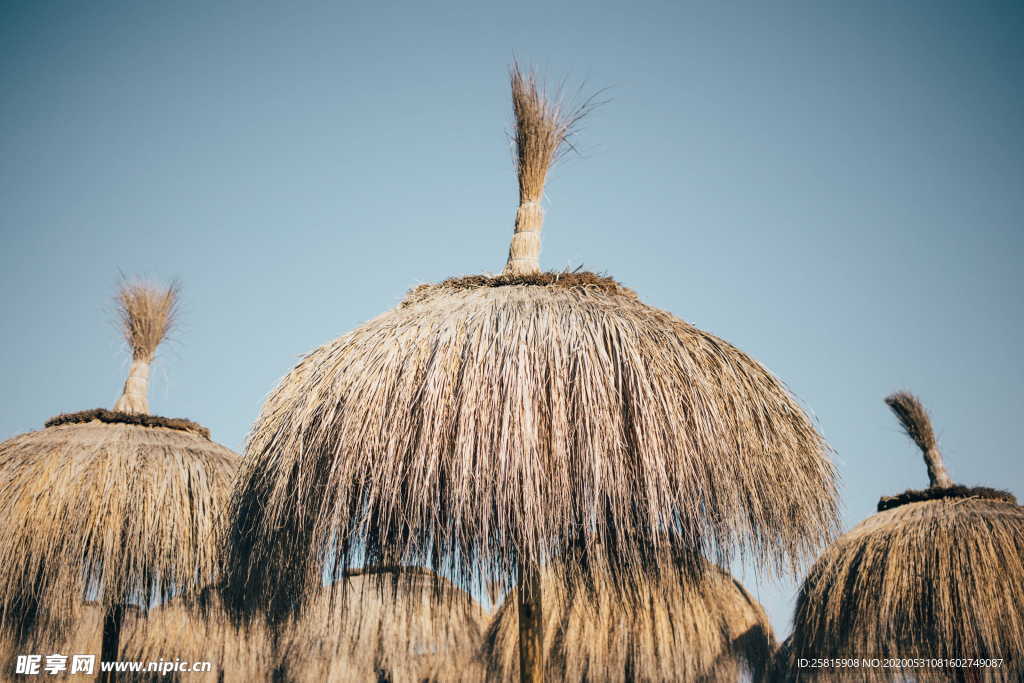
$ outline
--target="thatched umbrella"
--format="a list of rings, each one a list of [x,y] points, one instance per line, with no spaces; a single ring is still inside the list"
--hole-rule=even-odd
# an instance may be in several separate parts
[[[469,595],[433,572],[420,568],[387,567],[348,571],[344,580],[347,589],[333,600],[325,593],[299,616],[288,623],[278,648],[282,662],[281,670],[284,680],[340,683],[359,683],[376,680],[397,683],[484,681],[484,670],[478,656],[488,616]],[[402,575],[425,589],[411,593],[380,585],[373,576],[393,581]]]
[[[198,662],[212,662],[213,672],[167,672],[127,676],[124,680],[203,681],[214,679],[220,683],[245,683],[271,680],[275,673],[270,636],[263,622],[254,621],[244,626],[237,625],[224,610],[216,591],[207,589],[199,597],[179,596],[152,610],[145,620],[139,620],[134,627],[126,632],[121,649],[121,660],[149,662],[182,660],[192,665]]]
[[[794,618],[794,631],[781,658],[783,679],[828,677],[831,672],[798,667],[801,658],[1002,659],[1001,668],[920,668],[907,672],[881,668],[859,671],[865,680],[887,680],[908,675],[936,675],[948,680],[1019,680],[1024,673],[1024,511],[1010,493],[989,488],[956,486],[946,473],[928,416],[919,401],[908,393],[893,394],[886,401],[924,454],[931,486],[880,499],[877,512],[842,537],[815,563],[800,592]]]
[[[745,675],[760,682],[775,645],[770,623],[762,606],[731,575],[710,564],[698,578],[666,571],[632,596],[567,587],[555,572],[545,571],[541,580],[544,597],[543,645],[546,663],[546,681],[716,681],[734,683]],[[513,680],[519,676],[517,597],[514,590],[506,599],[488,629],[483,654],[493,680]]]
[[[41,642],[31,639],[18,642],[12,639],[5,632],[0,634],[0,677],[15,678],[16,657],[20,655],[35,654],[44,656],[53,653],[61,653],[69,657],[73,654],[94,655],[98,657],[101,648],[103,613],[102,607],[94,603],[85,603],[78,612],[79,616],[72,629],[66,632],[61,640],[57,641],[47,638]],[[79,680],[90,680],[96,676],[85,678],[82,673],[76,673],[73,677]],[[53,676],[58,680],[66,678],[69,672]],[[51,678],[50,674],[45,674],[41,665],[40,669],[47,678]],[[25,680],[31,680],[26,676]]]
[[[165,600],[173,593],[198,588],[216,574],[216,531],[239,457],[210,439],[208,430],[192,421],[147,415],[146,387],[149,364],[173,319],[177,289],[160,290],[141,284],[124,284],[118,298],[125,334],[134,358],[127,383],[114,411],[99,409],[56,416],[41,430],[23,434],[0,444],[0,544],[7,558],[0,568],[0,627],[18,642],[49,637],[58,640],[79,615],[83,598],[96,599],[104,611],[102,658],[115,660],[126,605],[146,606],[153,600]]]
[[[636,294],[609,277],[583,272],[540,272],[541,199],[547,172],[589,104],[571,110],[548,98],[533,77],[513,68],[511,79],[520,203],[507,263],[502,275],[461,277],[413,289],[397,307],[305,356],[269,396],[251,433],[230,512],[227,574],[236,607],[280,620],[320,589],[324,562],[336,572],[355,563],[430,566],[464,585],[524,583],[521,625],[540,624],[539,567],[571,547],[580,561],[569,568],[595,585],[626,586],[654,568],[656,547],[711,551],[725,564],[739,548],[760,565],[779,569],[809,557],[831,537],[836,526],[835,474],[823,441],[793,397],[764,367],[732,345],[640,300]],[[539,628],[521,642],[526,657],[538,652]]]

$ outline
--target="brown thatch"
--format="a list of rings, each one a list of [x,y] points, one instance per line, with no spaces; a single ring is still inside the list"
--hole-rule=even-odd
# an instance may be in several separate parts
[[[0,679],[29,680],[64,680],[83,681],[94,680],[98,678],[104,613],[102,607],[94,602],[86,602],[76,610],[77,617],[61,638],[57,639],[47,634],[37,634],[25,641],[20,643],[7,638],[0,632]],[[26,654],[37,654],[43,657],[40,668],[41,674],[36,676],[15,676],[16,656]],[[76,655],[92,655],[96,657],[93,676],[78,672],[71,676],[71,656]],[[46,656],[54,653],[66,655],[68,669],[65,673],[51,674],[45,672]],[[138,609],[129,609],[126,618],[126,630],[135,629],[138,616]]]
[[[521,554],[536,558],[555,556],[566,546],[584,546],[597,573],[611,565],[643,566],[650,549],[664,542],[685,549],[700,547],[717,552],[723,564],[736,546],[747,548],[763,565],[802,559],[829,539],[835,524],[834,472],[821,439],[785,388],[754,360],[729,344],[631,296],[588,287],[488,286],[418,288],[415,299],[308,355],[269,397],[253,430],[234,499],[230,569],[244,600],[268,599],[275,590],[291,593],[285,578],[299,581],[298,590],[319,590],[321,566],[333,541],[341,540],[335,559],[339,570],[362,556],[374,564],[428,564],[439,570],[452,558],[461,580],[508,581]]]
[[[445,579],[423,569],[393,567],[351,572],[344,580],[345,590],[333,600],[327,595],[322,596],[300,617],[287,623],[280,644],[281,672],[285,680],[338,683],[373,681],[400,683],[484,681],[484,671],[478,657],[487,615],[472,598]],[[395,591],[396,585],[383,587],[370,577],[396,578],[402,573],[424,589],[411,594]]]
[[[173,418],[144,414],[130,414],[98,408],[89,410],[62,414],[49,419],[44,424],[45,428],[69,424],[79,424],[97,421],[113,424],[117,423],[153,427],[163,427],[192,432],[209,440],[211,434],[207,428],[193,421],[181,418]]]
[[[1013,504],[1017,503],[1016,497],[1011,492],[987,487],[970,487],[956,485],[948,487],[917,490],[911,489],[894,496],[881,496],[876,508],[880,512],[909,503],[950,498],[975,498],[996,500]]]
[[[207,430],[190,422],[117,411],[93,411],[55,418],[48,427],[0,442],[0,545],[8,558],[0,565],[0,628],[16,639],[26,639],[35,630],[42,637],[54,638],[75,623],[82,600],[95,598],[104,609],[133,604],[145,606],[155,599],[166,600],[171,594],[202,587],[216,575],[216,538],[238,457],[228,449],[209,440]],[[126,335],[133,340],[133,353],[142,348],[150,358],[156,333],[149,331],[161,322],[128,318]],[[128,312],[146,314],[135,294]],[[155,315],[167,317],[167,308],[154,305]]]
[[[180,660],[191,665],[197,662],[212,662],[213,670],[209,673],[178,672],[126,675],[123,680],[142,681],[206,681],[215,680],[219,683],[245,683],[271,680],[274,674],[274,663],[270,636],[262,622],[256,621],[240,626],[229,619],[214,591],[208,589],[199,599],[193,600],[178,597],[150,611],[147,619],[138,621],[122,641],[121,656],[123,660],[147,662]]]
[[[572,549],[590,580],[615,587],[652,570],[655,547],[711,552],[723,564],[741,550],[762,566],[780,571],[812,556],[837,528],[835,474],[823,441],[795,399],[763,366],[730,344],[640,300],[613,280],[590,273],[542,274],[516,271],[497,277],[473,276],[415,288],[401,305],[307,355],[268,397],[248,439],[246,458],[233,498],[225,563],[233,601],[246,611],[268,611],[278,620],[319,591],[325,561],[338,573],[353,564],[423,565],[453,577],[459,585],[512,587],[520,567],[535,567]],[[529,136],[533,127],[520,125],[516,134]]]
[[[718,567],[708,566],[697,580],[691,575],[666,572],[631,595],[591,591],[583,587],[566,587],[563,578],[549,569],[542,576],[544,611],[543,644],[546,662],[545,681],[709,681],[734,683],[746,676],[760,682],[774,647],[772,629],[762,606],[732,577]],[[506,599],[488,629],[483,652],[491,680],[517,680],[519,675],[517,594],[515,589]]]
[[[937,487],[929,498],[904,495],[900,504],[873,515],[845,535],[816,562],[799,594],[790,646],[782,657],[785,680],[838,677],[837,671],[815,671],[797,666],[799,658],[940,658],[1003,659],[1001,669],[951,668],[925,669],[909,672],[875,669],[860,674],[867,680],[902,680],[901,676],[927,674],[949,680],[1020,680],[1024,673],[1024,535],[1024,510],[1008,497],[987,495],[993,490]],[[933,447],[934,440],[918,440],[923,452]]]

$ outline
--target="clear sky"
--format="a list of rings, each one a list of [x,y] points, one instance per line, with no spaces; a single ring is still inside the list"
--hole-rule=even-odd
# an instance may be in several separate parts
[[[129,364],[110,301],[120,272],[183,282],[183,323],[154,368],[150,405],[155,413],[197,419],[230,448],[239,449],[265,395],[301,355],[394,305],[409,286],[453,275],[501,270],[511,232],[517,194],[506,130],[511,118],[506,70],[513,55],[554,75],[610,87],[613,101],[593,115],[579,139],[584,155],[560,164],[548,185],[543,264],[552,269],[581,266],[613,275],[655,305],[735,343],[780,376],[813,414],[838,455],[847,527],[872,513],[878,496],[928,484],[923,463],[881,400],[900,387],[918,392],[932,412],[950,472],[960,483],[1004,486],[1024,498],[1024,461],[1019,440],[1024,239],[1024,13],[1018,3],[961,2],[649,3],[550,2],[175,3],[0,3],[0,320],[2,325],[0,439],[34,428],[61,411],[113,406]],[[796,586],[743,574],[785,636]]]

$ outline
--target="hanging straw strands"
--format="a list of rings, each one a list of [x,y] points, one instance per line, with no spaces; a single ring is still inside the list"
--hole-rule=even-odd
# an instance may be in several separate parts
[[[283,609],[320,591],[321,568],[334,541],[341,539],[332,558],[338,572],[363,557],[371,564],[425,564],[442,571],[451,551],[457,580],[464,585],[498,582],[507,589],[520,557],[555,558],[567,547],[584,546],[588,569],[613,589],[652,561],[650,549],[666,542],[682,549],[704,548],[725,564],[739,546],[765,567],[806,558],[829,539],[836,524],[834,472],[820,437],[783,386],[754,360],[731,345],[637,299],[619,287],[521,285],[454,287],[442,285],[418,287],[398,308],[308,355],[268,398],[250,436],[233,503],[229,569],[242,602],[264,600]]]
[[[566,587],[563,578],[549,569],[542,576],[544,606],[543,643],[547,665],[545,681],[635,681],[716,681],[733,683],[747,675],[759,682],[775,646],[770,623],[761,605],[727,573],[716,567],[706,566],[696,579],[688,572],[665,571],[660,578],[648,582],[629,595],[591,591],[582,586]],[[519,673],[516,591],[511,592],[495,616],[485,637],[484,654],[491,680],[517,680]]]
[[[791,640],[779,658],[783,680],[829,679],[829,673],[797,669],[798,658],[842,657],[915,658],[1003,658],[1001,670],[988,672],[999,680],[1017,680],[1024,672],[1024,561],[1024,512],[1010,493],[982,487],[944,486],[932,472],[944,472],[928,417],[918,399],[899,393],[886,400],[925,455],[934,487],[880,499],[879,511],[838,540],[814,565],[799,594]],[[944,668],[945,680],[977,680],[978,670]],[[901,674],[879,670],[861,671],[865,680],[888,680]]]

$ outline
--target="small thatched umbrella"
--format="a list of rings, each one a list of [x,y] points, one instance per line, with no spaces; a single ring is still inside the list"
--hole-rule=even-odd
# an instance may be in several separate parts
[[[286,627],[279,648],[284,680],[338,683],[358,683],[377,680],[392,683],[420,683],[424,681],[473,682],[484,680],[484,670],[478,656],[488,615],[470,596],[447,580],[426,569],[390,567],[348,571],[344,580],[347,589],[333,600],[326,593]],[[376,576],[393,581],[402,575],[425,590],[410,593],[397,590],[397,582],[389,588],[369,579]]]
[[[713,551],[723,564],[740,548],[761,565],[778,569],[808,558],[832,537],[836,522],[834,472],[823,441],[793,397],[764,367],[732,345],[642,301],[612,278],[584,272],[540,272],[541,199],[547,172],[588,107],[569,110],[546,98],[535,79],[514,68],[511,77],[520,201],[506,267],[501,275],[462,277],[416,288],[394,309],[308,354],[269,396],[251,433],[230,513],[227,576],[236,606],[253,614],[265,610],[277,621],[319,591],[325,561],[336,573],[356,562],[383,565],[427,565],[463,585],[522,584],[523,627],[541,623],[539,567],[571,547],[580,561],[567,571],[585,573],[591,585],[626,586],[656,568],[655,548]],[[531,671],[540,671],[538,627],[520,640]]]
[[[880,668],[859,670],[864,680],[886,680],[908,676],[933,675],[949,680],[1019,680],[1024,673],[1024,511],[1010,493],[983,487],[956,486],[946,473],[929,419],[921,403],[909,393],[896,393],[886,400],[924,454],[931,486],[880,499],[877,512],[838,540],[814,565],[799,594],[791,638],[780,657],[783,680],[829,676],[836,671],[800,668],[798,660],[819,658],[974,659],[1003,659],[1001,668],[924,667],[903,671]]]
[[[173,672],[128,676],[125,680],[207,681],[214,677],[219,683],[248,683],[252,681],[270,681],[275,674],[270,635],[262,622],[254,621],[244,626],[237,625],[224,610],[215,590],[206,590],[198,597],[179,596],[151,611],[146,619],[137,621],[135,627],[126,631],[121,650],[121,660],[149,662],[182,660],[191,666],[198,662],[212,662],[213,672]]]
[[[133,355],[131,372],[115,411],[100,409],[56,416],[45,427],[0,443],[0,544],[7,558],[0,568],[0,627],[15,641],[58,639],[77,619],[83,599],[96,599],[104,611],[102,656],[105,661],[117,659],[120,630],[127,605],[146,607],[154,600],[165,600],[173,593],[196,589],[216,575],[216,532],[239,457],[211,440],[207,429],[191,421],[147,415],[146,388],[149,364],[173,319],[177,289],[158,290],[145,285],[125,284],[118,297],[126,337]]]
[[[775,645],[770,624],[762,606],[729,573],[711,565],[697,578],[664,570],[659,577],[632,595],[588,591],[584,586],[575,590],[562,584],[562,577],[545,570],[541,580],[544,597],[543,645],[546,663],[545,679],[552,681],[712,681],[734,683],[745,675],[755,681],[761,681]],[[517,597],[514,590],[506,599],[488,629],[483,654],[493,680],[512,680],[519,676]]]
[[[0,667],[0,677],[15,678],[16,660],[17,655],[37,654],[44,657],[49,654],[58,653],[68,657],[69,670],[61,674],[52,675],[46,673],[43,667],[45,659],[41,662],[40,671],[48,679],[60,680],[71,676],[70,671],[71,656],[75,654],[99,656],[101,648],[103,616],[103,609],[95,603],[85,603],[78,611],[78,617],[73,626],[59,642],[46,637],[42,641],[30,640],[17,642],[0,633],[0,659],[3,663]],[[71,677],[77,680],[93,680],[98,674],[98,663],[92,676],[87,676],[79,671]],[[31,679],[26,675],[25,680]]]

